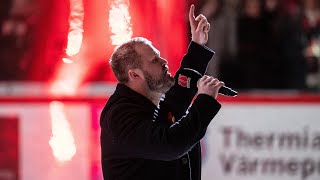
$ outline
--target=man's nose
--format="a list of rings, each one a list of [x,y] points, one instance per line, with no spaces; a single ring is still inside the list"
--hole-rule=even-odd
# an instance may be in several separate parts
[[[163,64],[168,64],[168,61],[166,59],[162,58],[161,59]]]

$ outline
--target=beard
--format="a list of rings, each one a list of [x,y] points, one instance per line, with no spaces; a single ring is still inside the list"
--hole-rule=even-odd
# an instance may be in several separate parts
[[[165,93],[174,85],[175,81],[175,79],[170,75],[166,73],[164,73],[158,76],[153,76],[149,73],[147,71],[143,71],[147,84],[150,90],[153,91],[161,93]]]

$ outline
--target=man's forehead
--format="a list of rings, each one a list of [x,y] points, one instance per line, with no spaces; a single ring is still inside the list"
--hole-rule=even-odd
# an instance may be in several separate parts
[[[154,52],[159,56],[160,56],[160,51],[157,49],[152,45],[150,45]]]
[[[137,52],[141,55],[146,54],[158,54],[156,55],[160,56],[160,51],[155,48],[152,44],[137,44],[136,48]]]

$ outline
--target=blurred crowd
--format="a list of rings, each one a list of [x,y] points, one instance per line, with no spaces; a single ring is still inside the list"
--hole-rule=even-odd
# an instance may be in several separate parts
[[[32,67],[32,58],[30,54],[30,50],[33,38],[35,35],[34,27],[36,23],[37,13],[39,12],[37,9],[37,3],[34,2],[34,0],[25,0],[21,1],[17,0],[1,0],[0,3],[0,65],[1,69],[0,74],[0,81],[21,80],[27,80],[27,74],[31,73]]]
[[[202,8],[198,11],[203,14],[208,18],[212,28],[209,40],[208,46],[215,50],[216,54],[213,61],[209,65],[207,74],[215,76],[224,81],[231,86],[240,90],[284,90],[317,91],[320,87],[320,0],[201,0],[195,2]]]
[[[207,70],[207,74],[215,76],[237,90],[285,90],[320,91],[320,0],[187,0],[186,8],[192,3],[196,5],[196,10],[206,16],[211,24],[211,28],[208,46],[213,49],[216,53]],[[29,50],[34,38],[38,34],[34,30],[38,13],[36,0],[0,0],[0,11],[0,81],[21,80],[27,80],[33,68],[32,59],[34,51]]]

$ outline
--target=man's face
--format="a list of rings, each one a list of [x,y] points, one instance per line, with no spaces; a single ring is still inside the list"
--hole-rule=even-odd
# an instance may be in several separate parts
[[[139,47],[137,47],[137,52],[141,55],[142,65],[142,69],[144,77],[148,86],[151,91],[154,91],[164,93],[168,91],[174,84],[174,79],[169,72],[168,69],[167,61],[164,59],[160,57],[160,52],[151,45],[147,45],[143,44],[144,45],[139,45]]]

